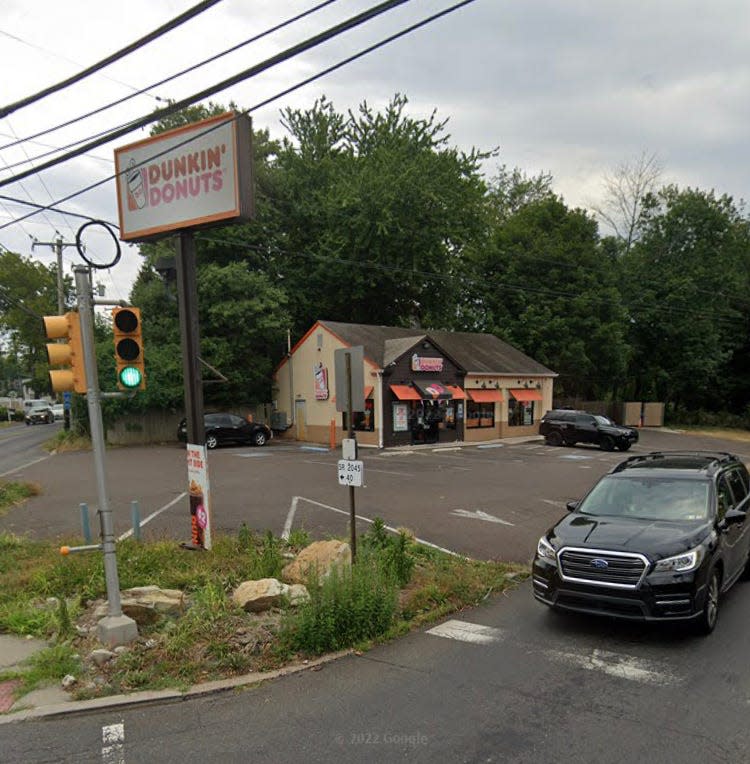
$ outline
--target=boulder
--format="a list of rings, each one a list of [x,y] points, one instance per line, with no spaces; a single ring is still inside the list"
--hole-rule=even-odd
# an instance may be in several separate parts
[[[156,586],[144,586],[121,591],[121,608],[123,613],[134,620],[140,626],[154,623],[163,615],[174,617],[179,617],[186,610],[186,597],[180,590],[168,589],[162,589]],[[95,613],[96,617],[105,617],[108,612],[108,606],[106,602],[96,609]]]
[[[101,667],[113,659],[117,654],[106,649],[96,649],[90,654],[90,658],[97,666]]]
[[[232,595],[232,601],[247,612],[259,612],[267,610],[280,604],[283,597],[287,594],[289,587],[274,578],[246,581],[240,584],[234,591]]]
[[[290,606],[298,606],[310,600],[310,596],[306,586],[299,584],[293,584],[288,587],[287,596]]]
[[[296,559],[283,568],[282,578],[290,583],[306,583],[310,573],[316,570],[319,580],[325,580],[334,568],[342,568],[351,566],[351,551],[348,543],[335,540],[314,542],[300,552]]]

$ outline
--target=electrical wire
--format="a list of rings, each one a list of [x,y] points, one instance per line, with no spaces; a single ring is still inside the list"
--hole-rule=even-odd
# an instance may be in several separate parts
[[[168,116],[229,87],[259,74],[366,22],[412,0],[386,0],[377,5],[297,44],[237,74],[201,91],[134,120],[55,159],[46,162],[34,169],[24,171],[8,178],[0,179],[0,188],[75,157],[89,150],[110,142],[144,126]],[[476,0],[465,0],[464,5]]]
[[[163,85],[200,68],[265,37],[298,21],[340,0],[326,0],[317,5],[261,32],[217,54],[133,93],[77,117],[4,145],[0,146],[0,151],[17,145],[22,142],[43,136],[108,110],[150,90]],[[38,159],[56,152],[48,152],[34,158]],[[7,166],[11,168],[24,163],[24,161]],[[64,150],[67,146],[57,150]],[[74,145],[83,141],[77,141]]]
[[[389,36],[359,52],[286,89],[246,110],[241,114],[247,114],[280,98],[314,81],[354,60],[359,58],[425,25],[474,1],[475,0],[464,0],[458,3],[406,28],[402,31]],[[56,201],[55,205],[63,203],[86,193],[116,178],[118,174],[114,174],[91,184]],[[51,206],[35,205],[36,210],[20,218],[15,222],[20,222],[36,215],[43,209],[50,209]],[[6,199],[22,203],[23,201],[0,195],[0,199]],[[0,231],[12,225],[14,221],[0,226]],[[199,133],[197,138],[205,133]],[[80,216],[89,219],[89,216]]]
[[[0,119],[18,110],[66,88],[78,82],[108,66],[176,28],[215,5],[222,0],[203,0],[183,13],[139,39],[82,71],[58,83],[19,100],[4,107],[0,107]]]

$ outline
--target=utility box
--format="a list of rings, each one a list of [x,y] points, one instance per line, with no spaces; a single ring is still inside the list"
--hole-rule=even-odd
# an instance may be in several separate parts
[[[289,428],[287,413],[284,411],[273,411],[271,414],[271,430],[283,431]]]

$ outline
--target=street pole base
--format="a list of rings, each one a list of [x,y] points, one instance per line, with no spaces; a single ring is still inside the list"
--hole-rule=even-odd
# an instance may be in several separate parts
[[[205,551],[205,548],[203,546],[195,544],[188,542],[184,542],[180,543],[180,548],[190,551]]]
[[[97,627],[97,638],[104,644],[111,647],[127,644],[138,638],[138,630],[136,622],[128,616],[123,614],[119,616],[106,616],[99,621]]]

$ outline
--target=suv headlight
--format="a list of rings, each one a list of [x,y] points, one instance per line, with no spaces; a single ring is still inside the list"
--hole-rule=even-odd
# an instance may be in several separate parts
[[[699,567],[703,559],[705,551],[702,545],[677,555],[657,561],[655,568],[655,572],[689,572],[694,570]]]
[[[537,553],[538,557],[556,561],[556,552],[552,545],[547,540],[544,536],[539,539],[537,547]]]

